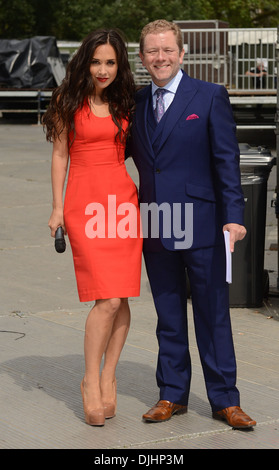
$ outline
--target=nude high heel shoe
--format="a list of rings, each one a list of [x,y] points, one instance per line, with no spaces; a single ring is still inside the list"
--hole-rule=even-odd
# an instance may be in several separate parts
[[[85,417],[85,421],[88,425],[95,426],[103,426],[105,423],[105,412],[103,407],[95,409],[89,410],[86,409],[84,399],[84,386],[83,379],[80,386],[81,390],[81,393],[83,401],[84,413]]]
[[[114,394],[114,398],[113,401],[109,402],[103,402],[104,408],[105,419],[113,418],[116,414],[116,410],[117,394],[117,390],[116,379],[113,383]]]

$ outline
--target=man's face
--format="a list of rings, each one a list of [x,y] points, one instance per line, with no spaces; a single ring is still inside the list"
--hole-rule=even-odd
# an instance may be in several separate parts
[[[144,42],[144,52],[139,54],[143,64],[151,76],[156,85],[162,87],[172,80],[178,72],[182,63],[183,63],[184,49],[180,53],[173,31],[170,30],[156,34],[151,33],[146,35]]]

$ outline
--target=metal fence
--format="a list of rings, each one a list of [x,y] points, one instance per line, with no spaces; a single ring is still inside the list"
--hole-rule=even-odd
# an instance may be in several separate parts
[[[202,29],[182,29],[185,53],[183,66],[185,71],[192,77],[224,85],[230,93],[252,93],[275,94],[277,85],[276,54],[277,28],[259,28],[255,29],[249,28],[241,29],[219,28]],[[128,50],[130,62],[137,85],[147,85],[150,81],[150,77],[141,63],[139,56],[139,44],[130,42]]]
[[[182,29],[185,53],[183,68],[192,77],[223,85],[227,88],[240,126],[245,127],[247,122],[249,127],[254,126],[260,122],[259,126],[274,128],[274,107],[277,101],[277,87],[276,50],[279,46],[277,42],[277,28],[235,29],[214,27],[208,28],[197,28],[192,26],[192,29]],[[27,112],[38,113],[38,123],[51,95],[51,91],[33,90],[30,97],[30,91],[2,90],[0,92],[0,114],[10,112],[16,113]],[[128,50],[129,60],[137,86],[143,86],[150,83],[150,77],[139,59],[139,43],[128,43]],[[80,45],[79,42],[58,41],[57,44],[65,64]],[[262,117],[258,118],[255,112],[251,119],[251,112],[247,115],[247,110],[251,105],[256,106],[258,113],[259,105],[263,105],[265,113]],[[262,73],[256,68],[263,67]]]

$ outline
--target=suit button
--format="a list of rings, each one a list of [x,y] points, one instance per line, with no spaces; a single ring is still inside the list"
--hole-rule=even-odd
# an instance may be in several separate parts
[[[162,171],[158,168],[156,168],[155,172],[158,174]]]

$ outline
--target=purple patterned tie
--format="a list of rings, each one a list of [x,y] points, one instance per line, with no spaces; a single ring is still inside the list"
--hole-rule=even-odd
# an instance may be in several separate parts
[[[163,96],[166,92],[167,90],[160,88],[158,88],[155,93],[157,94],[156,101],[155,114],[158,124],[161,119],[165,111],[164,104]]]

